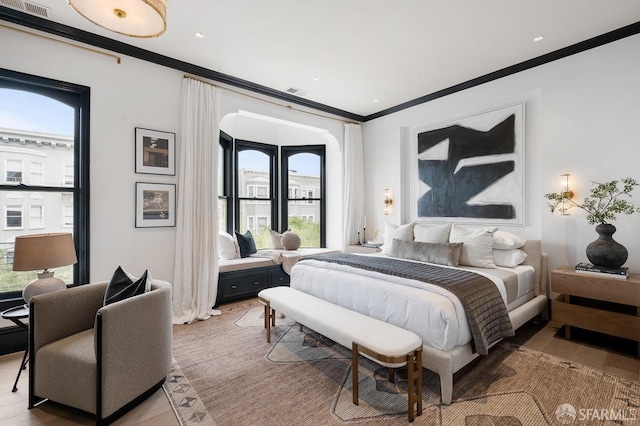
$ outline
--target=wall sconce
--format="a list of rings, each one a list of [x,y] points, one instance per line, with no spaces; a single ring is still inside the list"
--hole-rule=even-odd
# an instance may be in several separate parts
[[[560,192],[563,197],[562,203],[559,208],[561,215],[570,215],[566,212],[573,206],[564,200],[569,200],[574,197],[574,193],[570,190],[569,183],[569,178],[570,174],[566,173],[561,175],[561,190]]]
[[[391,213],[391,207],[393,203],[391,192],[389,189],[385,189],[384,194],[384,202],[385,206],[384,209],[384,215],[390,215]]]

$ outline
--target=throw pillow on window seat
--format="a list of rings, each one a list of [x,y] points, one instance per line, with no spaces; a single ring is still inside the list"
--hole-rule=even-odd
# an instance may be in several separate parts
[[[244,235],[236,231],[234,231],[237,238],[240,250],[240,257],[245,258],[257,252],[255,241],[251,232],[248,229]]]
[[[285,250],[297,250],[301,244],[301,240],[299,236],[295,233],[291,231],[287,231],[282,234],[281,242],[282,246]]]

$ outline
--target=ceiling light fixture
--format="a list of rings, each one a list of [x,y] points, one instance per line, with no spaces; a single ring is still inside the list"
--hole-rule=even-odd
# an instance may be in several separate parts
[[[74,8],[78,13],[90,21],[99,26],[120,34],[132,37],[143,38],[158,37],[166,31],[166,6],[167,0],[104,0],[100,1],[90,0],[68,0],[68,4]]]
[[[379,102],[379,100],[377,99],[373,99],[374,104],[375,102]]]
[[[319,81],[320,79],[320,77],[319,76],[315,76],[313,79],[316,81]]]
[[[542,36],[538,36],[534,38],[533,41],[534,42],[539,42],[543,40],[545,38]]]
[[[201,38],[204,38],[204,33],[200,32],[196,32],[195,35],[195,37],[203,39]]]

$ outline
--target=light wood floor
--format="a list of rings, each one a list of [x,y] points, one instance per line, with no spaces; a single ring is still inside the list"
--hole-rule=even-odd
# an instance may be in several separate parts
[[[581,340],[566,341],[560,331],[560,325],[552,321],[548,323],[530,323],[522,327],[512,340],[533,349],[586,365],[634,380],[640,380],[640,361],[637,356],[636,346],[600,335],[583,336]],[[0,426],[33,425],[76,425],[93,424],[92,418],[84,413],[53,403],[47,403],[33,410],[27,410],[27,396],[28,376],[24,370],[18,386],[18,392],[12,394],[11,389],[23,353],[0,356]],[[162,425],[173,426],[179,424],[163,391],[159,390],[147,400],[117,421],[114,425],[145,425],[152,426]]]

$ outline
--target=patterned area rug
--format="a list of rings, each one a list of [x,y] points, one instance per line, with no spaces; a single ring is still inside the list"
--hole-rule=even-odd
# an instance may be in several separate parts
[[[261,305],[249,302],[223,311],[223,316],[188,326],[176,326],[174,337],[174,353],[184,372],[176,369],[176,382],[193,388],[195,396],[188,396],[175,405],[184,424],[210,424],[239,426],[248,425],[407,425],[406,372],[397,369],[394,382],[389,381],[387,369],[361,357],[359,373],[360,402],[358,407],[351,402],[351,351],[306,328],[302,331],[288,318],[278,318],[272,332],[272,344],[266,344]],[[423,377],[423,414],[414,421],[415,425],[514,426],[518,425],[609,424],[626,426],[640,424],[640,383],[504,342],[491,350],[491,354],[455,377],[454,403],[448,406],[441,404],[438,376],[424,369]]]

